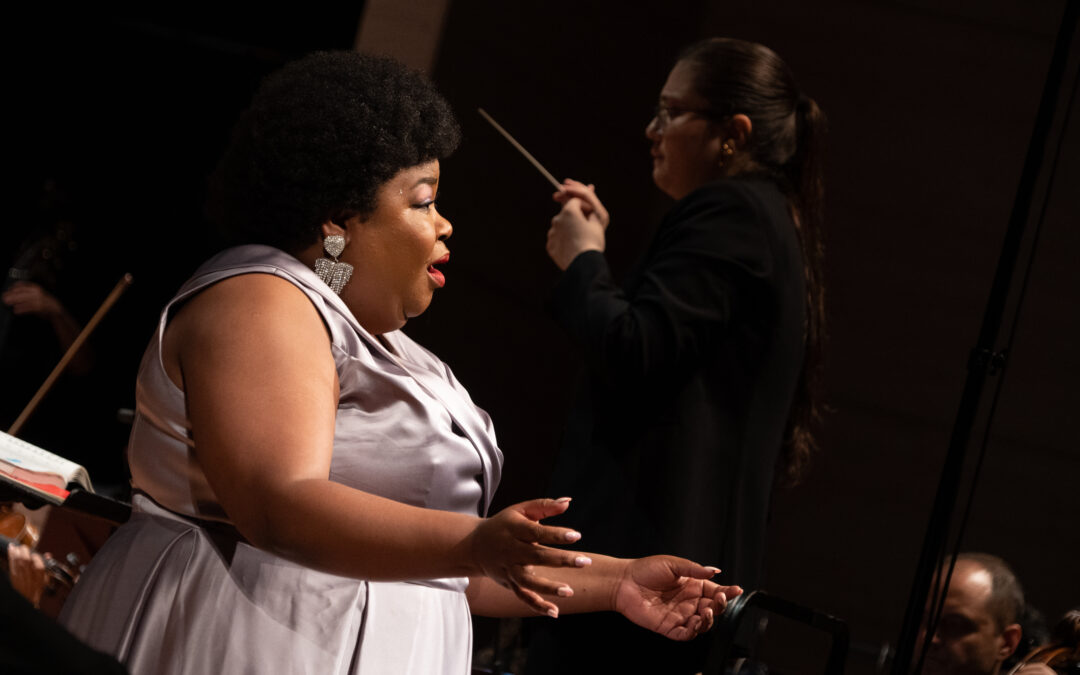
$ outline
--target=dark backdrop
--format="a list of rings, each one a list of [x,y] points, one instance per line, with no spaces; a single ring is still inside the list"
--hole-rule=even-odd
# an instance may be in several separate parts
[[[459,152],[445,163],[439,204],[455,225],[447,288],[406,331],[444,358],[495,420],[508,461],[499,505],[542,494],[580,364],[577,353],[544,313],[545,298],[556,272],[543,250],[547,222],[555,210],[549,186],[474,113],[483,105],[556,174],[594,182],[612,215],[608,254],[620,274],[632,264],[669,202],[651,185],[644,127],[678,47],[702,36],[723,34],[760,41],[779,51],[829,116],[827,275],[831,340],[828,361],[830,413],[821,451],[802,486],[778,493],[772,517],[766,589],[846,619],[858,642],[895,641],[959,396],[1018,181],[1063,2],[796,2],[792,0],[717,2],[678,0],[644,10],[613,2],[514,2],[456,0],[450,8],[434,77],[459,113],[466,138]],[[159,308],[208,249],[201,214],[202,186],[235,117],[263,73],[313,48],[347,48],[354,37],[359,7],[353,12],[284,11],[238,21],[190,12],[137,17],[43,16],[27,20],[8,58],[16,81],[10,137],[16,225],[3,228],[7,247],[35,202],[41,178],[60,174],[84,206],[96,298],[126,270],[136,273],[136,285],[100,331],[108,391],[118,405],[131,405],[133,372]],[[963,548],[999,553],[1015,566],[1033,603],[1052,619],[1080,601],[1076,572],[1080,505],[1076,376],[1080,373],[1080,274],[1075,263],[1080,215],[1080,132],[1074,118],[1049,204],[1022,319]],[[100,457],[118,457],[123,442],[110,440],[85,452]],[[851,672],[863,672],[870,663],[853,657]]]
[[[459,0],[453,3],[435,76],[462,118],[467,141],[445,167],[445,211],[456,224],[449,285],[430,311],[407,330],[447,360],[496,421],[508,463],[500,503],[541,494],[565,409],[571,402],[579,358],[544,314],[543,302],[556,270],[543,253],[546,223],[555,210],[546,182],[473,112],[482,105],[557,175],[593,182],[610,210],[609,254],[619,271],[631,264],[668,201],[651,185],[644,126],[678,47],[703,36],[728,35],[764,42],[782,55],[829,116],[827,273],[830,334],[827,381],[831,408],[821,453],[802,486],[778,493],[772,518],[766,589],[846,619],[857,642],[895,642],[961,390],[968,352],[974,345],[1018,182],[1064,2],[674,2],[643,9],[609,3],[512,3]],[[1052,193],[1007,376],[963,547],[1000,554],[1014,565],[1033,603],[1053,620],[1080,602],[1075,562],[1080,549],[1077,426],[1080,324],[1080,273],[1073,262],[1080,235],[1080,127],[1073,116]],[[851,658],[852,672],[872,666],[872,660]],[[1075,77],[1078,48],[1075,39],[1069,75]]]

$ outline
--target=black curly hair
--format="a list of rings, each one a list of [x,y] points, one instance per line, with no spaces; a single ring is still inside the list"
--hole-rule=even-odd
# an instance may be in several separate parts
[[[320,225],[328,219],[338,222],[352,215],[364,215],[374,210],[377,189],[401,170],[450,155],[460,140],[460,129],[447,103],[424,76],[388,58],[343,51],[315,53],[289,64],[266,78],[234,129],[232,138],[211,179],[208,214],[220,226],[226,244],[262,243],[295,253],[318,240]]]

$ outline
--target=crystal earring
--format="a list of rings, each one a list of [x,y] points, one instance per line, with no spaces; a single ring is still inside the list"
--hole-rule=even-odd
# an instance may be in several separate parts
[[[323,246],[325,251],[333,260],[326,258],[320,258],[315,261],[314,270],[318,277],[324,282],[328,284],[334,293],[340,295],[343,288],[351,277],[354,268],[350,264],[338,261],[338,257],[345,248],[345,238],[341,235],[330,235],[324,238]]]

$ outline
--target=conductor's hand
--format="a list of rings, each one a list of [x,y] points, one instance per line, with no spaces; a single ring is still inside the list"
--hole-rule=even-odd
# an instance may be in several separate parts
[[[635,623],[674,640],[685,641],[711,629],[715,616],[724,611],[728,600],[741,595],[742,589],[737,586],[720,586],[708,580],[718,572],[715,568],[705,567],[685,559],[669,556],[653,556],[632,561],[615,589],[614,608]]]
[[[588,250],[604,251],[605,245],[605,231],[609,222],[609,214],[595,194],[594,186],[567,179],[563,184],[561,189],[553,195],[554,200],[563,205],[562,209],[552,220],[547,239],[547,253],[561,270],[565,270],[577,255]]]
[[[555,549],[548,547],[576,542],[582,537],[579,533],[568,528],[541,525],[540,520],[565,512],[569,505],[569,498],[555,499],[537,499],[513,505],[480,522],[469,539],[470,553],[479,571],[515,593],[517,597],[539,613],[555,616],[559,613],[556,604],[542,598],[541,593],[566,597],[573,592],[564,584],[537,575],[537,567],[581,567],[591,564],[591,560],[579,553]]]

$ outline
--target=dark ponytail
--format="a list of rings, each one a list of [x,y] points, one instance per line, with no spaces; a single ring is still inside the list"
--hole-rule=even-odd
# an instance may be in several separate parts
[[[819,448],[814,437],[822,422],[823,374],[823,352],[826,339],[823,267],[824,253],[823,229],[824,213],[823,148],[826,125],[824,114],[813,99],[801,95],[796,107],[798,142],[796,152],[785,167],[789,183],[795,190],[790,196],[793,217],[800,240],[803,259],[806,295],[805,355],[794,403],[788,422],[779,477],[783,484],[797,484],[810,455]]]
[[[689,46],[678,59],[692,66],[696,92],[708,100],[711,110],[718,116],[745,114],[752,122],[748,167],[743,174],[762,174],[774,180],[786,195],[801,245],[806,292],[805,357],[786,431],[778,475],[781,484],[797,484],[811,455],[817,448],[816,438],[822,416],[822,368],[825,327],[823,264],[824,247],[822,238],[824,185],[822,164],[826,119],[816,102],[801,93],[788,66],[774,52],[761,44],[726,38],[712,38]]]

